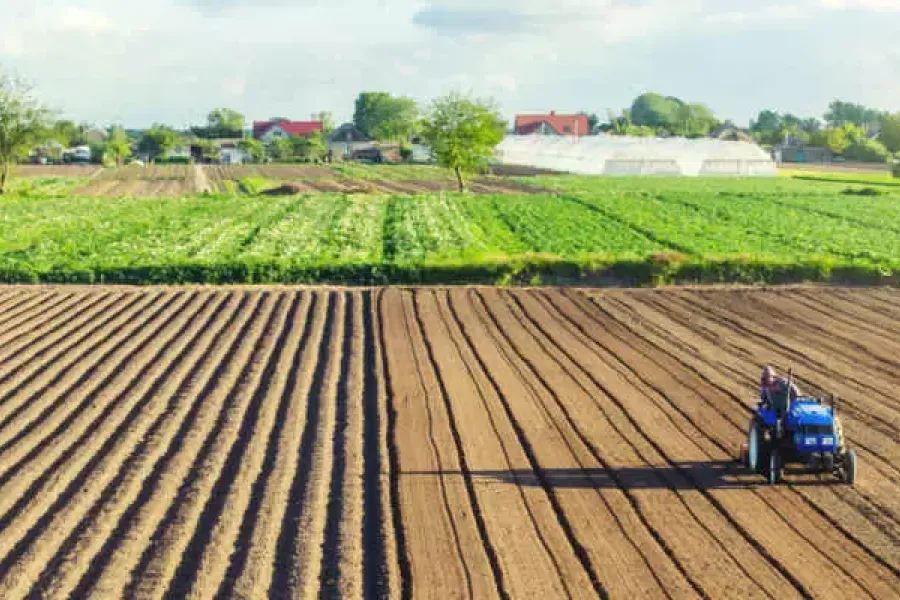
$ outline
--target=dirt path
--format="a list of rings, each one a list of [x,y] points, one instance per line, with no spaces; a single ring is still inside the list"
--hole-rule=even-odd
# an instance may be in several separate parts
[[[820,288],[625,290],[382,289],[25,287],[0,287],[0,597],[9,598],[133,597],[248,598],[779,598],[804,597],[895,598],[900,587],[900,341],[900,291]],[[793,469],[780,486],[770,486],[734,461],[755,403],[760,367],[794,368],[802,388],[816,394],[838,393],[848,442],[860,455],[860,471],[854,487]]]

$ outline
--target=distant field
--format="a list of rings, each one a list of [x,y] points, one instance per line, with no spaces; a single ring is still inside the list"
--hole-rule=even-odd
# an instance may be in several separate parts
[[[444,171],[428,167],[274,165],[254,167],[205,167],[177,166],[108,170],[93,178],[19,178],[12,194],[0,200],[0,281],[157,282],[369,282],[664,283],[669,282],[841,280],[895,283],[900,266],[900,186],[847,176],[763,179],[609,178],[565,176],[491,177],[473,181],[474,194],[452,193],[452,177]],[[287,183],[297,186],[276,197],[260,193]]]

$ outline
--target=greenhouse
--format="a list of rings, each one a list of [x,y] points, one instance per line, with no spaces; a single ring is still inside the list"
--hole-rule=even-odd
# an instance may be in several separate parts
[[[497,158],[502,164],[592,175],[673,175],[696,176],[773,176],[777,173],[775,163],[763,149],[752,143],[707,139],[663,138],[643,138],[605,135],[584,137],[531,135],[527,136],[510,135],[497,147]]]

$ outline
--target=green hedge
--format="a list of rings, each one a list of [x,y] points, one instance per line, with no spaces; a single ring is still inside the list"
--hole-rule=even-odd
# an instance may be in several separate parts
[[[556,257],[527,255],[519,257],[473,263],[443,263],[408,265],[379,263],[302,265],[285,262],[239,262],[215,264],[195,263],[78,269],[53,268],[45,271],[36,271],[26,266],[0,263],[0,283],[126,284],[141,285],[164,284],[335,284],[350,285],[433,284],[567,285],[643,287],[676,284],[738,283],[747,284],[776,284],[818,282],[841,284],[900,285],[900,272],[891,272],[870,264],[836,264],[826,259],[792,263],[731,259],[698,260],[679,256],[614,261],[561,259]]]

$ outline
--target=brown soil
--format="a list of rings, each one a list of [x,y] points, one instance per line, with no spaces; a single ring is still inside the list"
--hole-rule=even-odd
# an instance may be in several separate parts
[[[92,177],[102,171],[101,167],[94,165],[18,165],[14,167],[13,175],[17,176],[28,177]]]
[[[900,294],[896,290],[818,288],[614,290],[381,289],[9,287],[0,287],[0,598],[138,597],[552,598],[791,597],[894,598],[900,585],[900,358]],[[801,389],[818,394],[839,393],[848,442],[860,453],[860,474],[854,487],[793,471],[782,486],[768,486],[733,460],[746,433],[760,366],[794,367]]]

